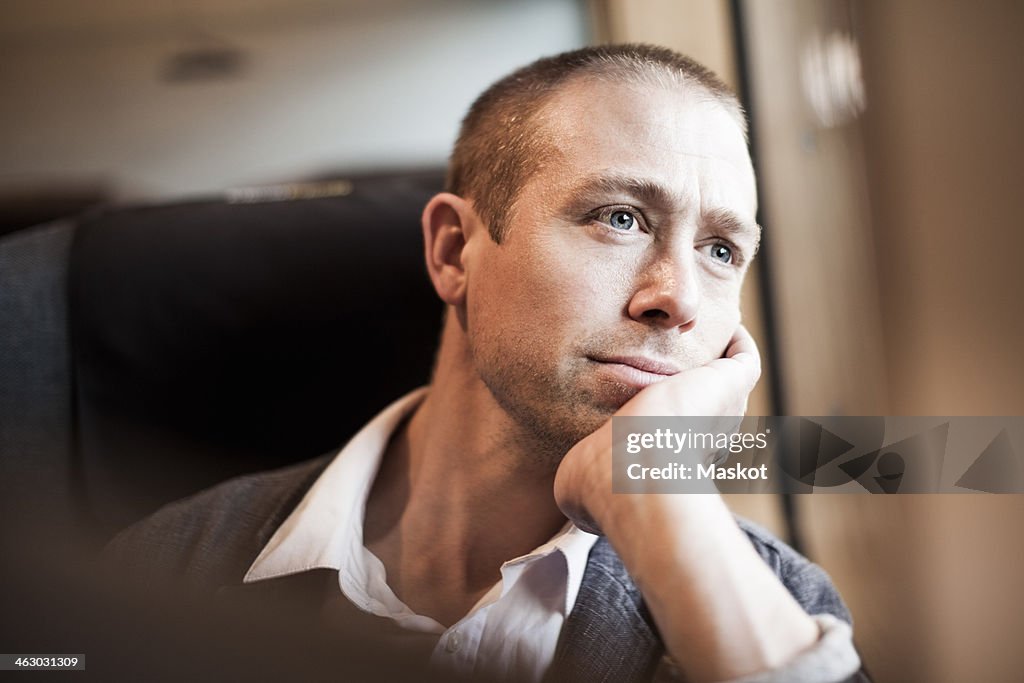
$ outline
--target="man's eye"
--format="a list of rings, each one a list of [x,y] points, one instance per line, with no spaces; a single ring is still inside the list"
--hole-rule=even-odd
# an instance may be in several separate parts
[[[733,251],[732,248],[725,244],[719,243],[713,244],[707,246],[710,257],[725,264],[731,264],[734,259]]]
[[[630,231],[639,226],[638,222],[633,214],[624,210],[614,210],[609,216],[608,223],[617,230]]]

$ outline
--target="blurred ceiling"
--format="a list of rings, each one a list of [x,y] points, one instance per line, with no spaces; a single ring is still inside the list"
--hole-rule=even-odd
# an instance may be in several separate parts
[[[433,1],[428,5],[420,0],[149,0],[142,2],[134,0],[5,0],[3,9],[4,19],[0,24],[0,50],[31,47],[51,47],[70,42],[89,42],[153,36],[212,27],[254,28],[316,23],[351,18],[355,13],[361,16],[384,15],[433,9],[446,3]]]

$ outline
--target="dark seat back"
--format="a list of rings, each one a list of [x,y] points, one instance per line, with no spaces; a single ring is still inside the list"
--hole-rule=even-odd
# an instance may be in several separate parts
[[[311,199],[236,203],[214,201],[102,211],[79,220],[71,245],[68,277],[72,421],[71,478],[79,509],[106,530],[121,527],[169,501],[233,475],[299,461],[339,447],[375,413],[408,390],[427,382],[443,310],[425,274],[419,217],[426,200],[441,187],[440,173],[353,181],[349,194]]]

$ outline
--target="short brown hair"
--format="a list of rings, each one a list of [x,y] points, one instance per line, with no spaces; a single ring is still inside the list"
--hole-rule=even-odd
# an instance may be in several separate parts
[[[544,158],[544,132],[536,120],[538,112],[560,86],[577,77],[588,77],[616,82],[637,82],[668,87],[694,86],[719,103],[733,116],[745,135],[746,123],[742,108],[733,92],[710,70],[688,57],[666,48],[642,44],[623,44],[582,48],[538,60],[512,73],[493,84],[476,99],[463,120],[450,160],[446,183],[447,191],[472,200],[478,214],[487,225],[492,238],[499,244],[507,233],[506,218],[527,178]]]

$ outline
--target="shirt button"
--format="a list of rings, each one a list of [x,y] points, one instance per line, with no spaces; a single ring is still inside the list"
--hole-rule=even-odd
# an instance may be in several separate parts
[[[448,635],[446,639],[445,649],[450,653],[454,653],[458,651],[461,645],[461,639],[458,631],[451,631]]]

